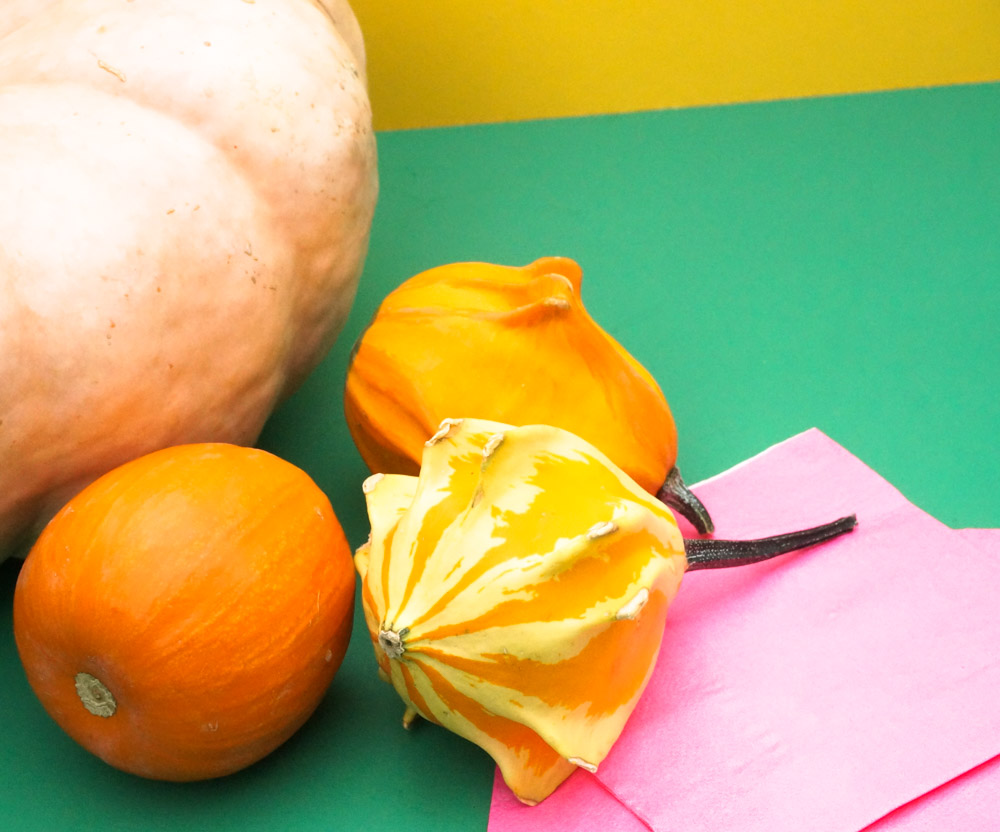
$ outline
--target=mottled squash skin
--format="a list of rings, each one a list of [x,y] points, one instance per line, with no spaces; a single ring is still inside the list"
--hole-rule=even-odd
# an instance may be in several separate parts
[[[543,800],[579,767],[595,772],[616,741],[650,678],[663,635],[666,615],[687,567],[685,544],[673,514],[594,446],[563,429],[545,425],[512,426],[483,419],[447,418],[426,445],[418,478],[403,474],[375,474],[363,483],[372,533],[355,554],[364,613],[379,670],[405,702],[404,725],[419,715],[479,745],[494,758],[505,781],[519,799],[531,805]]]
[[[275,405],[299,384],[329,348],[349,312],[366,253],[377,190],[376,158],[360,30],[344,0],[177,0],[155,4],[124,0],[6,0],[0,20],[0,443],[0,559],[29,544],[55,511],[90,481],[127,460],[168,445],[207,441],[252,444]]]

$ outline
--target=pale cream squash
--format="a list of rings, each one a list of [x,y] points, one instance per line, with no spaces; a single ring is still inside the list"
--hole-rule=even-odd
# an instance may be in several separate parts
[[[113,467],[162,446],[194,442],[252,443],[277,402],[298,385],[328,349],[349,311],[365,256],[377,190],[376,158],[360,29],[344,0],[0,0],[0,559],[33,538],[44,522],[80,488]]]

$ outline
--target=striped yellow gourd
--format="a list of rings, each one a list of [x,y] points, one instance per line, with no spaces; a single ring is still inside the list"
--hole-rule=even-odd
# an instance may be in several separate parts
[[[448,419],[427,443],[419,476],[375,474],[364,483],[372,534],[354,558],[361,577],[364,613],[382,675],[390,681],[406,705],[404,725],[420,715],[482,746],[496,761],[506,782],[521,801],[537,804],[578,767],[595,771],[618,737],[646,685],[659,649],[667,608],[678,589],[687,565],[683,540],[671,511],[587,442],[562,429],[537,425],[517,427],[490,421]]]

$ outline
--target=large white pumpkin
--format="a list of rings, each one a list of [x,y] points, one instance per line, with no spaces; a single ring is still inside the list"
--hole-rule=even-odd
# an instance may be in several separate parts
[[[297,386],[327,351],[347,316],[364,261],[377,191],[376,157],[360,29],[347,3],[335,0],[0,0],[0,539],[0,559],[28,542],[57,509],[84,485],[119,464],[160,447],[199,440],[252,444],[275,405]]]

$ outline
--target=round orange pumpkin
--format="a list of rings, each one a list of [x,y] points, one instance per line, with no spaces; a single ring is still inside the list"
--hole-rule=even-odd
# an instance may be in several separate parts
[[[74,740],[115,767],[149,778],[183,781],[223,776],[257,761],[289,738],[318,706],[344,656],[353,623],[354,577],[350,548],[327,497],[301,469],[263,451],[223,444],[198,444],[160,450],[115,469],[82,491],[54,517],[29,553],[18,580],[14,602],[14,635],[30,684],[49,714]]]

